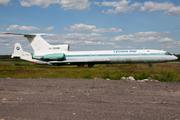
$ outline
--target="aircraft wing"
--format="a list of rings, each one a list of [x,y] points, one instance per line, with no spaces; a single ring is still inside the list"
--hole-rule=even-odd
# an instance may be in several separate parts
[[[49,35],[44,33],[34,34],[26,34],[14,33],[4,33],[4,34],[17,35],[29,36],[42,35],[40,36],[45,35]]]
[[[72,64],[85,63],[108,63],[109,61],[109,59],[104,59],[100,60],[94,59],[89,59],[83,60],[85,59],[81,60],[72,60],[58,61],[49,61],[50,64]]]

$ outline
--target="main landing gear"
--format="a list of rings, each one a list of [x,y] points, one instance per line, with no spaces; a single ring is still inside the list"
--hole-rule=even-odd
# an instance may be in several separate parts
[[[84,67],[85,64],[79,64],[76,66],[80,67]],[[93,67],[95,65],[93,64],[88,64],[88,67]]]
[[[85,64],[78,64],[80,65],[76,65],[79,67],[84,67]]]
[[[95,65],[93,64],[88,64],[88,67],[93,67]]]

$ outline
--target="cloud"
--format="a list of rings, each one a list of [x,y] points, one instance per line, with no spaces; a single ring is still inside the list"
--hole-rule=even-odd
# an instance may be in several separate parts
[[[115,10],[111,9],[109,9],[105,12],[103,9],[102,13],[113,14],[121,13],[125,13],[130,12],[130,13],[141,5],[141,3],[135,2],[133,5],[132,3],[129,7],[128,4],[132,1],[128,0],[130,1],[124,0],[117,2],[109,2],[103,1],[101,4],[104,6],[109,6],[116,7]]]
[[[115,9],[108,9],[107,11],[103,10],[102,13],[112,14],[123,13],[128,13],[128,12],[130,13],[136,9],[136,8],[140,7],[139,11],[143,12],[144,11],[152,12],[165,10],[164,14],[169,15],[180,15],[180,6],[176,7],[175,7],[173,3],[167,3],[169,2],[161,3],[149,1],[150,2],[144,2],[144,4],[136,2],[133,4],[129,5],[131,1],[129,0],[121,0],[123,1],[115,2],[110,2],[104,1],[100,4],[103,6],[106,6],[115,7]],[[94,2],[94,4],[100,5],[99,2]]]
[[[89,41],[85,41],[85,43],[84,41],[85,45],[112,45],[112,46],[116,44],[113,43],[107,43],[101,42],[97,41],[99,42]]]
[[[44,31],[50,31],[54,29],[54,28],[55,27],[51,26],[47,28],[43,28]]]
[[[71,34],[66,34],[54,35],[48,36],[47,35],[48,39],[47,41],[51,43],[62,44],[62,43],[73,45],[71,44],[76,45],[80,45],[78,46],[87,45],[105,45],[106,43],[101,42],[104,41],[105,41],[109,39],[110,38],[104,37],[100,34],[95,33],[87,34],[77,33],[73,33]],[[109,44],[108,42],[107,44]]]
[[[31,7],[31,5],[34,5],[29,3],[30,2],[24,1],[22,1],[20,2],[21,6],[27,7]]]
[[[0,0],[0,6],[7,6],[8,4],[11,0]]]
[[[180,46],[180,41],[175,41],[174,45],[175,44],[178,44],[176,45]]]
[[[180,46],[180,41],[172,41],[174,42],[163,44],[160,46],[163,48],[179,48]]]
[[[41,31],[39,30],[46,31],[50,31],[55,28],[53,26],[47,27],[40,27],[40,28],[32,26],[23,26],[15,25],[11,25],[10,27],[5,30],[10,31],[15,30],[28,31],[32,31],[36,30]]]
[[[168,2],[164,3],[160,3],[149,1],[150,2],[146,2],[143,4],[145,5],[140,7],[140,11],[147,11],[152,12],[156,11],[165,10],[169,9],[174,6],[172,3],[166,3]]]
[[[108,42],[110,43],[106,43],[106,45],[110,45],[114,46],[116,44],[114,43]]]
[[[91,3],[87,0],[62,0],[58,3],[61,4],[61,8],[65,9],[63,10],[68,10],[72,9],[81,10],[90,9],[90,7],[89,7]]]
[[[161,38],[156,41],[157,42],[173,42],[174,40],[166,37],[165,38]]]
[[[175,40],[166,37],[164,38],[161,36],[169,35],[172,33],[168,31],[160,33],[151,31],[149,32],[140,32],[132,34],[127,35],[123,35],[112,38],[111,40],[117,42],[139,42],[143,43],[155,41],[156,42],[172,42]]]
[[[81,10],[90,9],[89,5],[92,3],[87,0],[20,0],[21,7],[22,6],[27,7],[31,7],[32,5],[36,5],[40,7],[45,8],[49,7],[50,4],[60,4],[61,6],[61,8],[65,9],[63,10],[68,10],[72,9]]]
[[[38,28],[33,26],[23,26],[15,25],[11,25],[10,27],[5,30],[9,31],[16,30],[27,31],[31,31],[38,30]]]
[[[36,5],[41,7],[44,8],[49,7],[50,4],[54,4],[59,3],[59,0],[20,0],[20,2],[21,6],[28,7],[33,6],[31,5]]]
[[[93,40],[94,41],[105,40],[109,39],[107,37],[103,37],[102,34],[93,33],[89,34],[75,33],[71,33],[73,34],[62,34],[59,36],[61,39],[68,40],[81,40],[85,41],[89,40],[92,41]]]
[[[118,7],[122,7],[128,5],[130,2],[130,0],[129,1],[123,0],[122,1],[116,2],[109,2],[103,1],[102,4],[104,6],[109,6]]]
[[[100,7],[103,5],[100,5],[100,2],[94,1],[92,3]]]
[[[116,46],[114,47],[119,49],[120,47],[120,49],[124,48],[131,49],[133,47],[129,46],[125,46],[121,47],[122,46]]]
[[[145,2],[143,7],[142,5],[139,10],[142,11],[140,12],[147,11],[152,12],[165,10],[164,14],[169,15],[180,15],[180,6],[175,7],[173,4],[174,3],[169,3],[167,2],[163,3],[159,3],[150,1],[149,2]]]
[[[131,4],[131,6],[137,8],[143,4],[136,2],[133,4]]]
[[[55,43],[58,44],[66,44],[73,45],[75,47],[80,46],[91,45],[95,46],[96,45],[102,45],[112,46],[116,45],[112,42],[103,42],[109,40],[109,38],[101,36],[103,35],[101,34],[93,33],[89,34],[75,33],[72,34],[67,34],[51,35],[49,36],[47,41],[53,44]]]
[[[95,42],[89,41],[85,41],[85,44],[88,45],[105,45],[105,43],[101,42]]]
[[[162,48],[175,48],[175,46],[169,45],[161,45]]]
[[[100,28],[98,29],[97,30],[96,26],[91,25],[79,24],[75,24],[75,25],[70,27],[69,29],[65,28],[63,29],[66,31],[73,32],[78,31],[93,32],[99,33],[114,32],[124,32],[120,29],[113,28],[107,29]]]
[[[160,36],[171,35],[173,33],[169,31],[168,31],[160,33],[158,32],[151,31],[147,32],[138,32],[133,34],[136,36],[141,36],[142,38],[142,36],[146,37],[151,36]]]
[[[164,12],[164,14],[171,15],[180,15],[180,6],[176,7],[172,7]]]

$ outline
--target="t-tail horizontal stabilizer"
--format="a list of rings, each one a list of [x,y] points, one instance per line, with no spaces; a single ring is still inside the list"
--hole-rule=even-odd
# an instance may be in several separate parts
[[[54,50],[63,51],[69,51],[69,47],[70,49],[69,45],[51,45],[44,40],[41,36],[47,35],[49,34],[28,34],[12,33],[5,33],[3,34],[16,35],[21,35],[27,38],[30,43],[32,47],[35,52],[38,51],[38,52],[41,51],[47,51],[45,52]]]
[[[47,34],[27,34],[13,33],[5,33],[3,34],[16,35],[21,35],[27,38],[31,45],[34,51],[47,50],[49,50],[50,44],[49,44],[40,36],[45,35]]]

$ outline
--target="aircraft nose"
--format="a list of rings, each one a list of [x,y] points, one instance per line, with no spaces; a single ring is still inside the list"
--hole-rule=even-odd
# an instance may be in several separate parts
[[[178,58],[179,57],[173,56],[173,60],[177,60]]]

